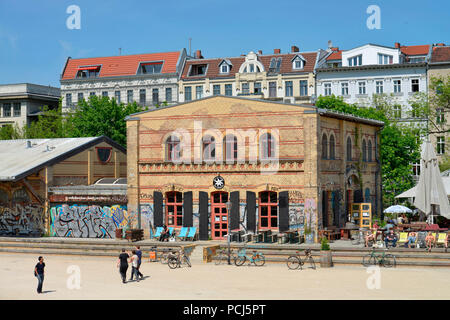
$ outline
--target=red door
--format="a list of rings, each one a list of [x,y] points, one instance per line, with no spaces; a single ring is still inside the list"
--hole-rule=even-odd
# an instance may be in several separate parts
[[[223,239],[228,232],[228,215],[226,205],[227,200],[228,201],[228,192],[215,192],[211,194],[211,235],[212,239]]]

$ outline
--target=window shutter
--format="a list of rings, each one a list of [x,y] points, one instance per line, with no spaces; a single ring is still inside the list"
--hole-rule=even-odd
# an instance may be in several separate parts
[[[190,192],[184,192],[183,197],[183,227],[192,227],[193,225],[193,208],[192,191],[188,191]]]
[[[256,196],[255,192],[247,191],[246,195],[247,203],[247,231],[254,232],[256,232]]]
[[[154,226],[157,227],[162,227],[163,225],[163,196],[161,192],[154,191],[154,196],[153,194],[154,202]]]
[[[289,202],[288,191],[284,191],[279,193],[279,231],[281,232],[290,230],[289,229]]]
[[[239,191],[235,191],[230,193],[230,200],[232,205],[230,215],[230,226],[231,230],[239,229],[239,213],[240,209],[239,198]]]
[[[208,193],[200,191],[199,194],[199,239],[202,240],[208,240]]]
[[[363,194],[362,190],[358,189],[360,190],[355,190],[354,193],[354,201],[352,202],[356,203],[360,203],[364,202],[363,195]]]

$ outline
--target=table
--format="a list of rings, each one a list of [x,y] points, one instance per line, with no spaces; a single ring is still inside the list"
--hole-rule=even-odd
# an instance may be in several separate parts
[[[353,230],[357,230],[359,229],[349,228],[341,228],[340,230],[341,235],[341,239],[346,240],[350,240],[351,238],[351,231]]]
[[[284,231],[286,232],[283,232],[287,234],[288,242],[292,244],[293,243],[298,243],[299,241],[299,236],[297,231]]]

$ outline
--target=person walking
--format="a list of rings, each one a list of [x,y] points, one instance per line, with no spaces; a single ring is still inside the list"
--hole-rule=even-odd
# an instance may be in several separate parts
[[[134,276],[136,277],[137,282],[139,282],[138,265],[138,260],[139,260],[135,250],[132,251],[132,256],[130,260],[130,263],[132,263],[132,269],[130,281],[132,281]]]
[[[122,249],[122,251],[120,255],[117,263],[117,268],[118,266],[119,270],[122,280],[123,283],[126,283],[126,274],[128,267],[128,260],[129,256],[128,253],[125,252],[125,249]]]
[[[38,294],[42,293],[42,290],[44,278],[44,269],[45,267],[44,258],[41,256],[38,257],[38,262],[35,267],[34,271],[34,275],[38,278],[38,283],[37,292]]]
[[[143,279],[143,275],[140,271],[140,268],[142,260],[142,251],[140,250],[140,246],[136,246],[136,254],[138,257],[138,264],[137,269],[138,275],[139,275],[141,279]]]

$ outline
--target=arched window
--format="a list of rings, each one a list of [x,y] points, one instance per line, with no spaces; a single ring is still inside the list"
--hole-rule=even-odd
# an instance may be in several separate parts
[[[209,160],[215,160],[215,138],[211,136],[206,136],[202,138],[203,150],[203,159],[208,161]]]
[[[224,157],[226,161],[233,161],[237,160],[237,155],[238,151],[237,146],[237,137],[233,135],[228,135],[223,138],[224,151]]]
[[[166,225],[169,227],[182,227],[183,225],[182,221],[183,215],[182,216],[183,201],[181,192],[166,192]]]
[[[181,156],[180,141],[179,137],[174,136],[170,136],[166,141],[166,149],[167,154],[166,159],[169,161],[179,160]]]
[[[347,161],[351,161],[352,159],[352,142],[351,137],[348,137],[347,140],[347,148],[346,153],[347,157]]]
[[[371,140],[368,140],[368,154],[367,161],[370,162],[372,161],[372,145]]]
[[[366,141],[367,140],[363,139],[362,146],[362,161],[365,162],[367,161],[367,156],[366,158],[367,152],[367,148]]]
[[[260,142],[261,156],[262,159],[270,159],[274,157],[275,155],[275,141],[273,137],[270,133],[266,133],[261,136]]]
[[[371,203],[370,190],[371,189],[367,188],[366,187],[364,197],[364,201],[367,203]]]
[[[329,158],[331,159],[335,159],[335,139],[333,134],[330,135],[330,139],[329,143],[330,145]]]
[[[322,159],[327,159],[328,157],[327,153],[328,149],[327,151],[328,147],[327,136],[324,132],[322,139]]]

